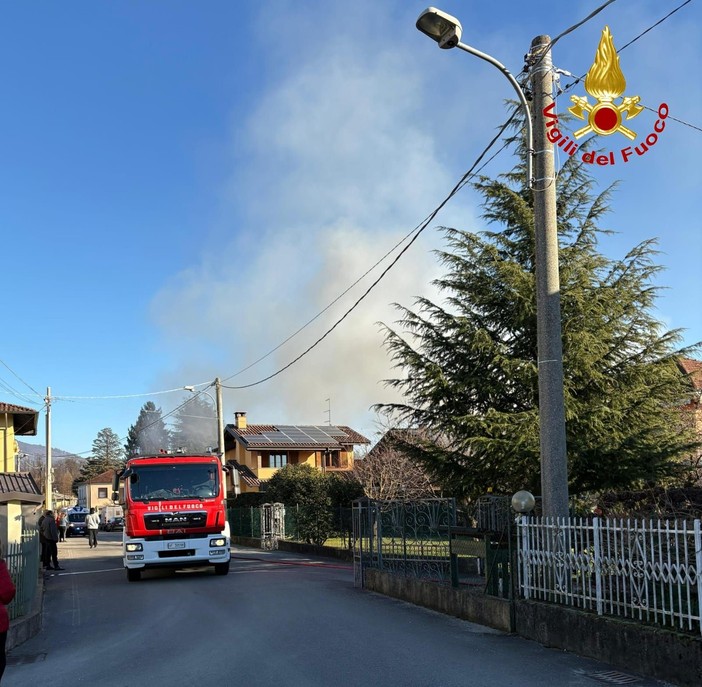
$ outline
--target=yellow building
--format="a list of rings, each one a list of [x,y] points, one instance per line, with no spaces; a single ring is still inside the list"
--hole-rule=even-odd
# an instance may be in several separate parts
[[[15,436],[34,436],[37,432],[38,411],[33,409],[6,403],[0,403],[0,542],[21,542],[22,532],[36,520],[36,512],[43,502],[43,496],[30,473],[16,473],[16,458],[19,451]]]
[[[288,465],[306,464],[325,472],[350,472],[354,465],[354,446],[371,444],[368,439],[346,426],[276,425],[247,425],[246,413],[238,411],[235,415],[235,424],[225,426],[225,453],[226,463],[235,469],[234,483],[239,482],[241,493],[265,491],[265,484],[279,469]]]
[[[15,436],[35,436],[37,433],[38,411],[30,408],[0,402],[0,472],[16,472],[16,459],[18,448]]]

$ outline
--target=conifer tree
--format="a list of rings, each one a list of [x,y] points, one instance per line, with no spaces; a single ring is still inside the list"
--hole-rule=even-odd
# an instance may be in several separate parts
[[[87,459],[81,468],[80,475],[74,482],[73,487],[78,484],[107,471],[120,469],[124,463],[124,452],[118,436],[111,428],[104,428],[98,432],[97,436],[93,443],[91,456]]]
[[[525,488],[540,494],[536,313],[534,266],[534,218],[531,192],[526,189],[524,169],[522,165],[498,179],[480,178],[474,185],[483,198],[483,217],[490,228],[476,233],[463,229],[443,228],[448,248],[437,255],[448,272],[435,282],[446,299],[441,304],[419,297],[413,309],[396,304],[400,314],[397,328],[384,325],[386,346],[399,374],[385,383],[403,393],[403,403],[375,405],[396,423],[428,431],[431,439],[407,442],[401,447],[421,462],[435,479],[456,496],[474,497],[490,491],[506,494]],[[675,365],[676,356],[690,351],[676,351],[681,332],[666,330],[653,313],[658,288],[652,282],[662,268],[656,264],[656,242],[650,239],[635,246],[622,259],[610,259],[598,251],[598,239],[608,231],[599,226],[609,208],[612,186],[597,194],[587,168],[574,156],[566,161],[557,179],[564,383],[570,493],[653,483],[675,472],[675,459],[690,451],[694,440],[680,422],[679,403],[684,396],[685,380]]]
[[[125,452],[128,457],[136,453],[145,454],[157,453],[161,450],[168,450],[171,446],[171,434],[162,417],[162,410],[149,400],[142,408],[135,424],[129,428],[125,445]]]
[[[218,444],[217,415],[213,402],[206,393],[199,393],[192,396],[176,410],[173,431],[173,445],[177,448],[182,448],[190,452],[201,453],[205,452],[210,448],[216,448]]]

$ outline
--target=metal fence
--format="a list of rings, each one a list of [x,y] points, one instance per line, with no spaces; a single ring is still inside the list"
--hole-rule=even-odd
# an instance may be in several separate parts
[[[257,507],[246,507],[242,508],[228,508],[228,520],[232,536],[259,538],[261,537],[261,518],[260,513],[261,509]]]
[[[619,616],[686,631],[702,632],[702,539],[700,522],[644,520],[521,517],[517,523],[520,591],[524,598],[548,601],[595,611],[599,614]]]
[[[262,509],[258,507],[247,507],[245,508],[228,508],[228,518],[232,536],[263,538],[261,513]],[[335,546],[350,549],[353,535],[352,520],[352,508],[332,508],[324,516],[329,521],[329,539],[333,541]],[[294,541],[304,541],[302,521],[305,520],[309,528],[309,519],[303,506],[284,506],[284,538]]]
[[[21,542],[8,542],[7,547],[6,560],[7,566],[16,588],[16,596],[8,606],[8,612],[10,621],[29,613],[37,589],[39,568],[40,547],[36,531],[28,531],[23,533]]]
[[[364,569],[373,568],[403,576],[434,580],[446,583],[451,582],[449,531],[456,523],[456,504],[454,499],[436,499],[413,501],[376,501],[364,499],[353,502],[353,541],[355,585],[363,586]]]

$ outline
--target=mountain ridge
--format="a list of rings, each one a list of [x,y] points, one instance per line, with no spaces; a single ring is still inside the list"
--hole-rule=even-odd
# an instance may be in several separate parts
[[[18,447],[20,452],[27,454],[33,457],[46,457],[46,446],[38,444],[31,444],[23,441],[17,440]],[[52,459],[61,459],[72,458],[78,460],[84,460],[84,458],[78,455],[65,451],[61,449],[52,447]]]

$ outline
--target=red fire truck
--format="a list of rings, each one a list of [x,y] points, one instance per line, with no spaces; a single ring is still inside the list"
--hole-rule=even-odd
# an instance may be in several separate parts
[[[123,547],[124,563],[129,581],[138,581],[144,569],[161,567],[175,568],[213,566],[216,574],[227,575],[230,564],[230,532],[226,514],[225,496],[226,488],[222,464],[216,454],[190,455],[162,452],[155,455],[134,456],[128,460],[124,469],[115,475],[114,490],[118,495],[120,479],[124,485],[124,514]]]

